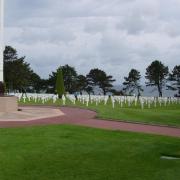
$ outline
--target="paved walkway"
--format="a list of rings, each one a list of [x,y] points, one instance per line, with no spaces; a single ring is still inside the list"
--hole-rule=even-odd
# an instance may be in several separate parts
[[[21,106],[20,111],[6,112],[0,112],[0,121],[26,121],[42,119],[55,117],[59,116],[63,116],[64,115],[63,112],[56,108],[36,107],[32,107],[28,106],[26,107],[22,107]]]
[[[58,124],[67,124],[78,125],[82,126],[98,128],[114,130],[130,131],[135,132],[142,132],[146,133],[164,135],[176,137],[180,137],[180,130],[179,128],[167,127],[148,125],[138,124],[134,123],[120,122],[104,120],[95,119],[94,117],[96,116],[96,112],[91,111],[77,108],[63,107],[59,109],[65,114],[62,116],[60,116],[48,118],[26,121],[0,121],[0,126],[1,128],[6,127],[11,127],[32,126],[37,125]]]

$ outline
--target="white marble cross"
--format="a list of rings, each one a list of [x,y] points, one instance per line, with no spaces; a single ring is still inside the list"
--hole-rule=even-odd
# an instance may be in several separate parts
[[[4,43],[3,39],[4,23],[4,0],[0,0],[0,82],[3,82],[4,81],[3,72],[3,57]]]

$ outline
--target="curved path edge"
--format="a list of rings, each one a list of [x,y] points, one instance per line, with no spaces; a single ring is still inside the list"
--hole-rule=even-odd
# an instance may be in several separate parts
[[[56,117],[39,119],[31,121],[1,121],[0,124],[0,128],[13,127],[18,127],[31,126],[38,125],[59,124],[66,124],[83,126],[97,128],[112,130],[119,130],[124,131],[139,132],[153,134],[163,135],[175,137],[180,137],[180,128],[161,126],[159,126],[135,123],[129,122],[104,120],[100,119],[95,119],[95,117],[97,113],[94,111],[79,108],[71,107],[61,107],[59,108],[64,114],[65,115]],[[28,106],[31,107],[33,106]]]

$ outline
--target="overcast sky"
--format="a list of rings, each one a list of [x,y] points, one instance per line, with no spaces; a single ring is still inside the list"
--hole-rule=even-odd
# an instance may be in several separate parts
[[[109,74],[112,74],[117,80],[116,84],[120,84],[131,68],[138,68],[144,77],[145,69],[152,61],[156,59],[160,60],[171,68],[180,63],[180,25],[179,21],[180,17],[180,0],[5,0],[5,40],[6,44],[15,47],[21,56],[26,56],[26,61],[30,63],[35,72],[45,79],[51,72],[56,70],[58,66],[68,64],[74,66],[80,74],[87,74],[91,68],[97,67],[104,70]]]

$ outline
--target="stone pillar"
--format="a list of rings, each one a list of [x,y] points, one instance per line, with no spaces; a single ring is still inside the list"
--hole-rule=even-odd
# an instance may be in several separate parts
[[[4,43],[3,39],[4,23],[4,0],[0,0],[0,82],[3,82],[4,81],[3,66],[3,59]]]

